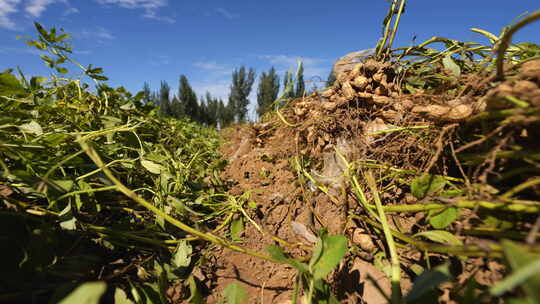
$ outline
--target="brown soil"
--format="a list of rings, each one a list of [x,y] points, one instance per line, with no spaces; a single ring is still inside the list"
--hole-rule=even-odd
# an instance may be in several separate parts
[[[278,244],[294,257],[309,257],[310,239],[320,228],[326,228],[330,234],[345,234],[349,239],[349,253],[329,279],[341,303],[387,303],[368,276],[374,279],[386,294],[390,294],[390,283],[384,271],[388,269],[388,261],[381,253],[387,252],[384,240],[373,227],[348,215],[366,214],[346,177],[348,170],[360,177],[367,168],[375,172],[384,205],[403,205],[424,202],[410,195],[409,183],[394,177],[388,178],[391,168],[462,178],[463,170],[454,150],[475,150],[477,154],[496,153],[514,137],[527,142],[526,134],[514,128],[501,128],[487,136],[486,142],[467,143],[460,134],[460,126],[488,108],[506,109],[511,104],[504,96],[509,95],[530,101],[531,106],[539,107],[540,61],[534,61],[524,66],[521,72],[490,90],[478,77],[464,76],[460,81],[469,82],[467,94],[456,96],[420,92],[405,94],[399,88],[401,79],[389,64],[369,61],[337,76],[336,84],[322,93],[294,100],[277,115],[267,117],[260,124],[237,126],[223,131],[224,142],[221,151],[228,164],[221,178],[235,183],[229,193],[236,196],[250,193],[249,200],[256,203],[257,209],[246,208],[249,216],[263,231],[246,221],[241,247],[264,253],[268,245]],[[224,288],[232,282],[239,282],[249,294],[248,303],[289,303],[296,271],[290,267],[256,258],[226,249],[213,250],[216,270],[207,303],[216,303]],[[427,260],[433,265],[449,262],[459,284],[465,285],[471,276],[476,279],[478,293],[502,278],[505,269],[498,260],[479,257],[460,258],[434,253],[426,255],[412,248],[400,249],[402,271],[401,290],[406,295],[420,269],[427,269]],[[506,167],[492,159],[470,165],[469,198],[490,199],[495,195],[488,187],[470,185],[493,184]],[[484,218],[474,210],[462,209],[458,220],[447,228],[465,244],[472,244],[488,248],[497,238],[461,234],[462,230],[479,225]],[[432,229],[427,223],[425,212],[388,214],[391,228],[409,235]],[[438,294],[440,302],[453,303],[449,298],[450,286],[442,285]],[[536,134],[536,126],[527,121],[522,124],[530,134]],[[310,172],[299,172],[298,161],[309,163]],[[516,228],[525,230],[531,227],[529,219],[523,219]],[[416,132],[385,132],[396,128],[410,128]],[[465,130],[472,133],[474,125]],[[369,189],[360,181],[362,189]],[[367,199],[372,200],[368,190]],[[323,187],[318,189],[313,182]]]

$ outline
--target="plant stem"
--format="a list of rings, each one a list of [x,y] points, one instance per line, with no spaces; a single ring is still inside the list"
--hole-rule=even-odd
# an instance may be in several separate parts
[[[400,4],[394,25],[387,48],[388,52],[387,54],[389,54],[391,48],[395,37],[396,36],[399,23],[399,22],[405,6],[406,0],[401,0]]]
[[[474,256],[497,257],[502,257],[502,247],[498,244],[494,243],[483,246],[475,245],[451,246],[432,243],[421,241],[399,232],[391,230],[392,235],[398,239],[416,247],[420,251],[425,251],[446,254],[451,254],[461,256]],[[380,230],[383,229],[382,225],[371,219],[366,216],[361,216],[350,214],[351,218],[359,220],[369,224]],[[540,252],[540,245],[533,245],[531,246],[527,246],[528,250],[532,252]]]
[[[280,263],[280,262],[267,255],[247,249],[231,244],[225,240],[211,234],[202,232],[195,229],[174,218],[139,196],[120,182],[108,167],[107,168],[101,158],[93,148],[83,138],[79,138],[78,141],[82,148],[92,160],[116,186],[118,191],[119,191],[139,204],[171,224],[186,232],[213,243],[227,248],[236,251],[273,262]]]
[[[376,182],[370,170],[365,173],[365,177],[374,199],[382,226],[386,241],[389,249],[391,262],[391,276],[392,286],[391,303],[398,304],[402,302],[402,298],[400,286],[401,272],[399,258],[396,247],[394,241],[392,233],[388,224],[387,220],[378,192]]]
[[[513,34],[526,25],[540,19],[540,10],[538,10],[524,18],[508,29],[508,30],[501,39],[497,49],[497,55],[496,66],[497,70],[496,79],[499,80],[504,80],[504,65],[505,53],[509,46],[510,45]]]
[[[501,196],[501,197],[505,198],[509,198],[518,193],[526,189],[536,185],[540,184],[540,177],[536,177],[518,185],[508,191]]]

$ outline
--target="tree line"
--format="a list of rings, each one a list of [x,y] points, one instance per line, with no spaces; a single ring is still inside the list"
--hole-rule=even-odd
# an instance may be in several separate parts
[[[186,117],[194,121],[209,126],[218,127],[225,127],[234,123],[244,122],[248,120],[248,114],[249,96],[255,81],[256,74],[254,69],[242,66],[233,71],[228,99],[225,101],[221,98],[214,97],[208,92],[201,96],[197,96],[185,75],[180,75],[178,91],[172,95],[170,86],[166,81],[162,81],[158,90],[152,91],[148,83],[144,82],[143,91],[143,102],[152,103],[159,107],[159,115],[163,117],[181,118]],[[286,72],[283,78],[283,87],[280,95],[281,80],[274,66],[259,75],[259,81],[256,93],[256,112],[259,117],[272,110],[274,106],[280,106],[276,102],[279,96],[283,100],[300,97],[305,94],[305,84],[303,76],[303,68],[301,64],[294,80],[292,72]]]

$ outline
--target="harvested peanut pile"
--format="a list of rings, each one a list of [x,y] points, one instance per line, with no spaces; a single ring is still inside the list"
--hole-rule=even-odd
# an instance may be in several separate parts
[[[375,195],[364,178],[367,172],[374,174],[378,193],[397,242],[402,272],[401,291],[405,295],[411,290],[412,282],[428,265],[446,267],[455,280],[434,290],[432,295],[444,302],[457,298],[471,281],[476,281],[475,291],[482,301],[493,301],[486,289],[501,279],[506,269],[500,261],[484,257],[501,257],[501,248],[494,235],[501,233],[515,239],[531,228],[540,208],[538,204],[520,205],[520,199],[538,200],[538,185],[518,193],[513,187],[535,176],[540,168],[527,165],[529,161],[535,161],[539,145],[529,136],[538,132],[540,61],[532,61],[508,74],[505,81],[491,86],[475,86],[480,76],[464,75],[457,77],[441,68],[440,72],[454,77],[448,94],[436,94],[422,90],[410,91],[403,86],[405,74],[395,64],[369,59],[337,74],[337,82],[322,92],[294,100],[261,123],[224,131],[227,142],[222,151],[230,163],[222,177],[235,181],[231,194],[251,193],[250,198],[258,207],[249,213],[260,229],[248,224],[241,239],[244,246],[259,251],[281,239],[291,244],[285,251],[295,258],[310,255],[305,246],[312,246],[319,229],[325,228],[332,234],[345,234],[349,241],[349,252],[328,280],[340,303],[387,303],[368,277],[373,278],[386,294],[390,294],[389,257],[381,226],[373,216]],[[229,283],[237,281],[248,291],[249,303],[289,303],[296,272],[294,268],[243,256],[225,249],[215,255],[219,262],[217,295]],[[513,153],[531,153],[531,158],[517,158]],[[507,109],[515,111],[506,116],[495,112]],[[493,157],[506,152],[510,157]],[[512,217],[512,226],[505,227]],[[537,245],[530,250],[539,251]]]

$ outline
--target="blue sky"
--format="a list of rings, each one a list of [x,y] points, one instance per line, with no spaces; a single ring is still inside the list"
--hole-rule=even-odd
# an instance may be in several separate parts
[[[10,67],[20,66],[25,73],[31,75],[46,75],[50,73],[35,53],[25,46],[23,41],[14,39],[18,35],[35,36],[33,21],[38,21],[48,28],[53,26],[64,29],[73,36],[74,58],[84,64],[90,63],[104,68],[112,86],[124,86],[132,92],[139,91],[146,80],[156,90],[161,80],[166,80],[176,92],[179,74],[185,74],[199,95],[209,91],[212,95],[227,98],[232,70],[242,65],[255,68],[258,73],[275,66],[281,74],[289,68],[294,68],[298,57],[304,61],[306,80],[325,79],[335,59],[349,52],[373,47],[380,36],[382,19],[386,13],[388,2],[383,0],[306,1],[202,0],[195,1],[171,0],[0,0],[0,70]],[[540,0],[495,1],[463,0],[443,1],[413,0],[408,3],[407,10],[401,21],[396,46],[410,45],[414,35],[417,43],[435,36],[471,41],[486,42],[484,38],[470,31],[470,27],[478,27],[497,34],[520,14],[540,9]],[[540,22],[536,22],[516,34],[514,41],[530,41],[540,44]]]

